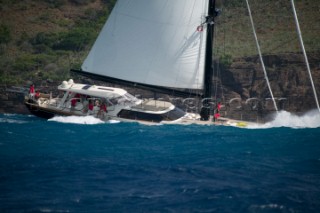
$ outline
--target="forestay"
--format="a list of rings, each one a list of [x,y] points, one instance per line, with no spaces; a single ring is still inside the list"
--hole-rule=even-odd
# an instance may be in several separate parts
[[[91,73],[100,75],[138,83],[167,87],[181,88],[202,89],[204,80],[204,69],[206,34],[206,26],[201,33],[197,31],[197,26],[204,22],[207,15],[208,7],[208,0],[118,0],[107,22],[103,28],[90,52],[82,66],[82,70]]]

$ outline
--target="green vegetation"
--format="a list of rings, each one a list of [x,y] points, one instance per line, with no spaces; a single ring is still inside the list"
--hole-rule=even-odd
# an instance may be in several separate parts
[[[114,5],[115,1],[81,0],[37,0],[16,2],[4,0],[0,0],[0,9],[3,13],[0,24],[0,52],[1,56],[0,63],[0,85],[17,84],[24,84],[27,80],[38,81],[49,79],[55,81],[59,81],[64,80],[69,77],[69,72],[70,68],[80,68],[81,63],[100,31],[111,10]],[[21,20],[18,15],[18,20],[2,19],[14,13],[18,14],[25,13],[28,20]],[[13,35],[11,29],[19,29]],[[70,15],[70,8],[75,11]],[[26,23],[28,26],[21,25],[21,22]],[[44,11],[40,8],[49,8]]]
[[[12,38],[11,35],[11,33],[9,27],[3,24],[1,25],[0,26],[0,45],[2,44],[6,44],[10,42]]]
[[[53,45],[52,48],[56,50],[62,50],[79,51],[83,50],[95,37],[93,37],[97,34],[95,34],[89,29],[83,28],[85,29],[79,28],[75,28],[77,29],[74,29],[69,32],[64,32],[59,34],[56,41]]]
[[[255,28],[261,48],[262,54],[273,54],[293,52],[301,52],[296,29],[292,8],[290,1],[270,0],[256,0],[254,1],[249,1],[255,26]],[[232,58],[257,55],[257,50],[248,13],[246,2],[237,0],[218,0],[218,8],[223,9],[221,14],[216,20],[215,37],[215,47],[220,47],[215,49],[215,56],[224,58],[226,54]],[[319,26],[320,18],[319,14],[320,8],[319,0],[305,0],[303,1],[295,1],[297,13],[307,53],[308,52],[315,52],[320,50],[320,24]]]
[[[0,84],[22,84],[28,80],[34,81],[50,79],[59,81],[68,78],[70,68],[79,68],[106,20],[116,0],[0,0]],[[290,1],[272,0],[255,0],[250,2],[256,30],[263,54],[272,54],[301,51],[299,45]],[[220,59],[220,62],[227,66],[231,64],[234,58],[256,55],[257,52],[245,1],[233,0],[217,0],[217,8],[222,9],[222,14],[215,20],[215,57]],[[320,6],[317,0],[306,0],[302,1],[296,1],[297,11],[307,52],[320,51],[320,18],[319,14]]]
[[[52,33],[48,33],[40,32],[34,37],[30,39],[30,42],[37,51],[35,52],[45,52],[49,53],[53,50],[61,50],[78,51],[82,51],[90,42],[96,38],[96,34],[91,28],[83,27],[79,27],[70,30],[69,32]]]
[[[227,54],[223,54],[221,55],[220,56],[220,63],[224,65],[225,66],[230,66],[232,62],[232,56]]]

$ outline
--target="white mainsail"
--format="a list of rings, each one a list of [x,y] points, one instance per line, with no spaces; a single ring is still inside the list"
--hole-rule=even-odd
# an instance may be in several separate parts
[[[89,54],[82,65],[82,70],[91,73],[100,75],[138,83],[167,87],[179,88],[202,89],[204,81],[204,76],[206,36],[206,29],[205,25],[202,32],[197,31],[197,26],[204,22],[208,12],[208,0],[118,0],[107,22],[103,28]]]

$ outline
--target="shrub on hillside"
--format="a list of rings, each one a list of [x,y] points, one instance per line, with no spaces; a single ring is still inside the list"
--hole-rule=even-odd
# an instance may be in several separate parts
[[[34,46],[36,53],[39,53],[50,52],[50,49],[58,50],[62,50],[79,51],[83,50],[85,47],[87,45],[94,40],[96,35],[93,31],[91,27],[83,27],[79,28],[76,28],[72,30],[67,32],[53,33],[47,33],[41,32],[37,34],[34,38],[30,39],[30,43]]]
[[[94,40],[95,35],[90,28],[77,28],[69,32],[64,32],[59,35],[57,40],[52,47],[53,49],[60,50],[82,51],[88,44],[89,43]]]
[[[48,46],[44,44],[37,44],[39,45],[34,45],[33,48],[33,53],[37,54],[46,53],[48,54],[52,52],[52,49]]]
[[[19,50],[23,51],[24,52],[32,53],[34,49],[32,44],[30,42],[26,41],[22,42],[24,43],[19,44]]]
[[[13,69],[21,72],[34,70],[38,65],[38,64],[35,59],[32,55],[24,55],[17,58],[16,59],[13,65]]]
[[[115,4],[117,0],[101,0],[102,2],[103,3],[107,5],[107,6],[112,8]]]
[[[66,4],[66,0],[42,0],[46,2],[50,5],[50,6],[55,8],[59,8],[64,5]]]
[[[69,0],[70,2],[76,4],[81,5],[85,5],[95,1],[96,0]]]
[[[35,55],[30,54],[26,54],[19,57],[17,57],[15,61],[12,66],[13,66],[13,69],[20,72],[30,71],[43,68],[43,67],[49,63],[49,62],[54,61],[54,56],[51,56],[47,54],[33,54]]]
[[[48,64],[44,67],[44,71],[48,72],[53,71],[57,71],[59,67],[58,66],[58,65],[54,63],[50,63]]]
[[[17,42],[16,44],[19,46],[23,44],[23,43],[29,41],[27,40],[31,40],[30,39],[28,35],[25,31],[23,31],[20,36],[20,37]]]
[[[30,39],[31,44],[34,45],[45,45],[51,47],[52,47],[55,41],[57,36],[56,35],[55,33],[49,33],[39,32],[35,37]]]
[[[86,16],[86,18],[93,21],[97,19],[98,15],[98,11],[92,8],[87,9],[84,13]]]
[[[0,27],[0,44],[6,44],[10,42],[11,40],[12,39],[10,30],[8,26],[3,24],[1,24]]]
[[[231,65],[232,61],[233,60],[231,55],[227,54],[222,54],[220,57],[220,63],[226,66],[227,67]]]

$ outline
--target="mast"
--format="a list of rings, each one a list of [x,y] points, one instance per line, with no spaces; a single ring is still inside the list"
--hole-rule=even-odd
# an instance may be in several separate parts
[[[206,18],[207,29],[206,42],[207,40],[206,49],[205,65],[204,82],[204,98],[211,98],[212,94],[212,83],[213,71],[212,62],[213,46],[214,26],[214,17],[216,16],[215,9],[215,0],[209,0],[208,9],[208,14]],[[208,101],[205,101],[204,105],[201,109],[200,116],[201,114],[201,120],[208,120],[210,115],[210,108],[207,107]]]
[[[204,98],[210,98],[212,95],[212,82],[213,72],[212,63],[213,45],[214,25],[214,18],[215,4],[215,0],[209,0],[208,15],[206,18],[207,28],[207,34],[206,55],[205,62],[204,87]]]

